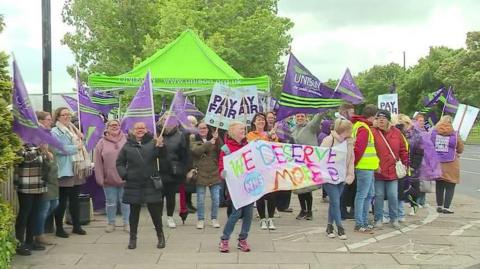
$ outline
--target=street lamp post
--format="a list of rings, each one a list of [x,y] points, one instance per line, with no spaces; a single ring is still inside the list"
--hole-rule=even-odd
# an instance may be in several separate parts
[[[51,60],[51,9],[50,0],[42,0],[42,9],[41,7],[42,15],[42,74],[43,104],[43,110],[51,112],[52,108],[51,99],[51,92],[52,80],[51,71],[52,67]]]

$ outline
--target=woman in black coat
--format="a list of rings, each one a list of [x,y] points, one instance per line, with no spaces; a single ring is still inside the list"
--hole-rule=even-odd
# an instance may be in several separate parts
[[[145,123],[139,122],[134,125],[133,134],[130,136],[120,152],[116,164],[117,170],[122,179],[126,181],[124,191],[123,202],[130,205],[130,237],[128,249],[136,249],[137,233],[141,205],[146,203],[153,223],[155,227],[158,239],[157,248],[165,248],[165,241],[162,226],[163,195],[161,188],[156,190],[151,177],[158,174],[157,169],[157,157],[159,161],[160,176],[168,167],[168,161],[166,158],[166,148],[163,143],[163,137],[155,138],[147,131]]]

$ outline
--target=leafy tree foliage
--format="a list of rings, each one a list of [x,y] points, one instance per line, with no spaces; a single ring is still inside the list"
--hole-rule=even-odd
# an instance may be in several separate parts
[[[81,68],[89,72],[97,72],[113,75],[125,72],[176,38],[184,30],[191,29],[198,33],[213,50],[243,76],[249,77],[269,75],[274,85],[279,86],[283,76],[284,67],[279,58],[287,52],[291,39],[287,31],[293,27],[291,20],[277,16],[277,0],[160,0],[114,1],[82,0],[69,0],[64,4],[63,15],[64,21],[75,28],[74,33],[67,33],[64,38],[64,43],[68,45],[73,52]]]
[[[7,107],[11,102],[11,91],[12,87],[8,73],[8,56],[4,52],[0,52],[0,183],[9,179],[8,171],[18,159],[16,153],[19,148],[19,140],[12,132],[11,124],[13,119],[12,115]],[[0,17],[0,34],[4,27],[3,17]]]

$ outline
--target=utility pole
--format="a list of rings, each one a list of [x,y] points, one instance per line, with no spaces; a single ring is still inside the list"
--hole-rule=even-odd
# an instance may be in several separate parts
[[[51,101],[52,71],[51,56],[51,9],[50,0],[42,0],[42,5],[41,9],[42,13],[42,77],[43,99],[43,110],[46,111],[51,112],[52,108]]]
[[[403,51],[403,69],[406,70],[406,53],[407,52]]]

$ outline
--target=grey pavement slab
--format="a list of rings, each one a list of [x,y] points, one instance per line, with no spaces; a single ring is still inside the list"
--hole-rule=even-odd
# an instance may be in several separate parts
[[[445,266],[456,266],[475,261],[475,259],[469,255],[457,255],[453,254],[449,255],[437,254],[392,254],[395,259],[401,264],[409,264],[413,265],[418,264],[434,265]]]
[[[318,261],[316,258],[314,253],[307,253],[277,252],[272,253],[264,252],[250,252],[248,253],[239,253],[239,263],[245,264],[272,263],[280,264],[293,263],[317,263]]]
[[[101,253],[97,254],[86,254],[78,261],[78,265],[99,265],[122,264],[156,264],[158,261],[161,254],[159,249],[157,254],[147,254],[143,253],[133,250],[132,250],[127,254],[123,254],[118,253],[114,254]]]
[[[238,253],[235,252],[229,253],[209,252],[211,253],[176,253],[178,252],[173,253],[167,251],[161,256],[159,262],[176,263],[184,263],[207,264],[238,264]]]

